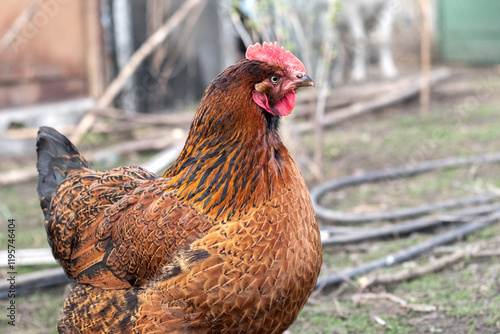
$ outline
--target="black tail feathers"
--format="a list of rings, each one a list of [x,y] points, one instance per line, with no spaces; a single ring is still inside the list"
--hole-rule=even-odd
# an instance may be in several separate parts
[[[48,208],[52,195],[59,185],[63,182],[67,175],[72,170],[86,168],[91,168],[88,162],[80,154],[72,143],[63,135],[54,129],[49,127],[40,127],[37,138],[37,167],[39,178],[37,189],[41,206],[44,211]]]

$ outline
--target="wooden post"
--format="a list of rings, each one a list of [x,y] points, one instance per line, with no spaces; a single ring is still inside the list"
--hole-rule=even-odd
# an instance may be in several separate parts
[[[419,0],[419,3],[422,21],[421,38],[421,74],[420,83],[421,87],[420,100],[420,112],[422,116],[428,114],[430,97],[430,83],[429,85],[431,66],[431,28],[430,5],[429,0]]]
[[[133,38],[133,25],[131,9],[129,0],[113,0],[112,11],[114,30],[114,38],[116,53],[116,59],[119,70],[122,70],[128,63],[134,51]],[[130,112],[137,110],[137,102],[134,94],[135,82],[134,76],[130,76],[123,85],[122,90],[122,94],[118,101],[118,105],[123,109]]]
[[[87,73],[88,91],[89,96],[96,99],[101,95],[104,89],[105,78],[104,75],[104,68],[102,59],[104,58],[102,50],[102,27],[100,19],[101,12],[100,9],[100,0],[91,0],[83,3],[85,16],[86,50]]]

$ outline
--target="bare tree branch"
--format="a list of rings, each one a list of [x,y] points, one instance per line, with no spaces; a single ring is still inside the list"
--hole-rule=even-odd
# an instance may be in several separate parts
[[[375,300],[386,299],[396,303],[405,308],[409,309],[413,311],[424,312],[432,312],[437,310],[437,307],[433,305],[417,304],[410,304],[405,300],[393,294],[389,293],[362,293],[358,294],[351,295],[353,302],[359,303],[365,300]]]
[[[10,28],[4,35],[0,41],[0,55],[13,43],[21,31],[31,20],[45,0],[37,0],[28,6],[18,17],[14,22]]]
[[[90,127],[94,123],[98,109],[106,107],[110,105],[115,97],[120,92],[127,80],[136,70],[143,60],[151,54],[179,24],[180,25],[193,8],[198,5],[203,7],[206,1],[196,0],[188,0],[183,5],[169,20],[152,35],[151,35],[131,57],[127,65],[123,67],[117,76],[106,89],[97,102],[96,108],[90,110],[80,122],[71,139],[74,144],[78,144],[82,136]]]

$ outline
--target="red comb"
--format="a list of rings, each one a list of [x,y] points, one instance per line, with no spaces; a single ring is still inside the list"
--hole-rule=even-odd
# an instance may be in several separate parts
[[[304,66],[301,61],[294,56],[290,51],[286,51],[284,47],[280,48],[277,42],[271,44],[263,43],[262,47],[258,42],[254,45],[249,46],[246,52],[246,58],[252,60],[258,60],[266,62],[279,62],[283,64],[290,70],[293,72],[298,72],[305,73],[306,71]]]

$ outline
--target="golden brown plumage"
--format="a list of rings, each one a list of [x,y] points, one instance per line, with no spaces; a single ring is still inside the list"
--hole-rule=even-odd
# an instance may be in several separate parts
[[[63,333],[282,333],[295,320],[315,285],[321,265],[321,245],[317,223],[307,189],[300,172],[278,136],[279,117],[292,111],[296,88],[313,84],[299,60],[276,45],[250,47],[246,59],[222,72],[207,89],[198,109],[184,148],[174,165],[161,178],[138,167],[122,167],[102,172],[93,170],[66,138],[50,128],[41,128],[37,142],[40,198],[45,217],[49,242],[57,259],[76,283],[65,304],[58,328]]]

